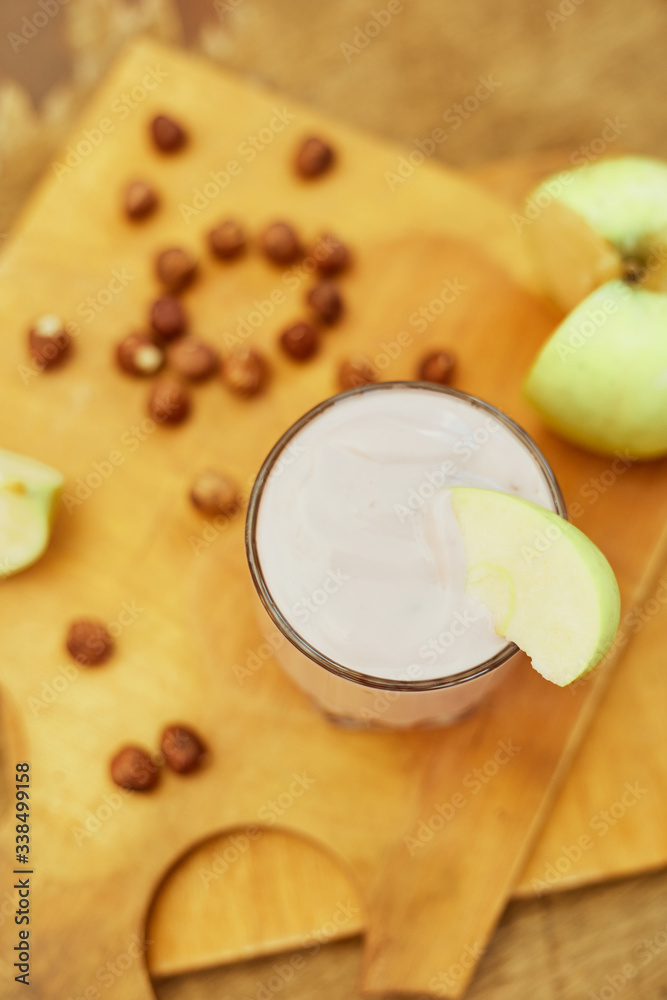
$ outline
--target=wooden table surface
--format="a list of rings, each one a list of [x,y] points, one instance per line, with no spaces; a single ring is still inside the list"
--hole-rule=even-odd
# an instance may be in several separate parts
[[[614,123],[620,146],[667,157],[667,134],[662,126],[662,101],[667,75],[664,45],[667,9],[659,0],[650,0],[632,9],[618,0],[507,0],[501,5],[462,5],[451,0],[402,0],[400,11],[364,45],[365,28],[372,10],[386,10],[385,0],[338,0],[334,5],[295,0],[181,0],[183,20],[170,0],[115,1],[72,0],[25,44],[12,45],[8,32],[18,32],[28,8],[23,0],[4,0],[0,12],[0,73],[17,81],[43,103],[44,119],[34,119],[21,91],[14,86],[0,90],[0,240],[8,228],[25,192],[42,169],[70,114],[97,78],[126,34],[142,27],[172,41],[180,36],[233,68],[274,85],[340,117],[411,145],[427,138],[446,113],[475,92],[482,77],[495,88],[433,154],[448,162],[470,167],[506,156],[559,147],[580,158],[598,150],[607,118]],[[651,1000],[667,997],[667,871],[615,883],[510,904],[468,994],[472,1000],[530,997],[547,1000],[610,1000],[615,996]],[[213,997],[238,998],[277,993],[275,964],[285,968],[292,956],[270,958],[155,983],[159,1000],[208,1000]],[[287,1000],[318,995],[333,999],[354,997],[361,952],[359,940],[351,939],[308,953],[279,992]]]

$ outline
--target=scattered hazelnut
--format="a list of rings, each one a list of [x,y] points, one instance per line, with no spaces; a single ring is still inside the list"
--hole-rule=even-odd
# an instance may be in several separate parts
[[[165,355],[163,350],[149,335],[138,332],[134,332],[125,337],[116,347],[116,359],[119,367],[129,374],[137,376],[151,376],[160,371],[165,362]]]
[[[349,266],[351,257],[349,250],[334,234],[327,233],[320,236],[312,249],[312,254],[315,258],[318,270],[325,275],[337,274]]]
[[[237,513],[240,508],[240,495],[237,485],[229,476],[215,470],[207,469],[199,473],[194,479],[190,490],[189,497],[194,506],[203,513],[209,516]]]
[[[127,217],[133,220],[143,219],[149,215],[157,208],[159,201],[157,193],[153,186],[142,180],[135,180],[127,185],[124,194],[124,210]]]
[[[150,323],[153,330],[163,341],[170,341],[178,337],[185,332],[187,325],[187,317],[183,306],[178,298],[174,296],[164,296],[154,301],[150,311]]]
[[[108,660],[113,651],[114,643],[104,624],[98,621],[86,619],[74,621],[69,627],[66,639],[66,648],[75,661],[86,666],[95,666],[103,663]]]
[[[339,319],[343,311],[343,301],[337,285],[333,281],[324,279],[311,288],[306,295],[306,301],[318,318],[327,324],[333,324]]]
[[[53,368],[63,361],[70,350],[71,338],[60,318],[53,314],[47,314],[40,317],[29,331],[28,338],[29,351],[33,359],[42,370]]]
[[[253,396],[262,390],[268,378],[268,366],[264,356],[253,348],[245,347],[237,350],[228,356],[224,362],[222,372],[224,382],[231,390],[240,395]]]
[[[147,751],[137,746],[129,745],[124,747],[115,754],[111,761],[110,770],[112,780],[122,788],[135,791],[148,791],[156,785],[159,774],[158,769],[151,759]]]
[[[260,242],[264,253],[272,262],[283,265],[293,263],[302,255],[302,247],[295,231],[287,222],[275,222],[267,227],[262,234]]]
[[[209,246],[214,255],[225,260],[233,259],[242,253],[246,247],[246,238],[242,227],[233,219],[227,219],[209,232],[208,237]]]
[[[197,382],[207,379],[217,371],[219,366],[219,356],[216,350],[207,344],[193,338],[187,337],[178,341],[169,351],[168,358],[171,366],[177,374],[190,381]]]
[[[206,747],[196,733],[191,729],[185,726],[176,724],[166,727],[162,734],[160,747],[166,763],[172,770],[180,774],[187,774],[199,768],[205,760],[206,754]]]
[[[182,148],[187,143],[187,134],[184,128],[175,120],[165,115],[158,115],[150,122],[150,129],[153,141],[156,147],[163,152],[174,152]]]
[[[150,394],[148,402],[148,413],[157,423],[172,425],[180,424],[188,417],[191,407],[189,394],[183,385],[178,381],[167,376],[154,385]]]
[[[338,373],[338,379],[339,385],[342,390],[346,390],[373,383],[377,381],[377,373],[366,359],[359,357],[344,360],[341,364]]]
[[[316,353],[318,345],[318,337],[317,332],[313,326],[307,322],[299,321],[285,328],[279,338],[280,346],[289,356],[297,360],[306,360]]]
[[[303,178],[316,178],[325,172],[333,165],[335,157],[333,149],[328,143],[316,136],[312,136],[304,139],[296,154],[294,164],[296,172]]]
[[[424,356],[418,367],[418,380],[445,385],[449,384],[453,375],[456,364],[456,357],[451,351],[443,349],[430,352]]]
[[[197,268],[197,262],[189,252],[181,248],[176,247],[162,251],[156,258],[155,268],[157,277],[167,290],[175,294],[181,291],[191,283],[195,276]]]

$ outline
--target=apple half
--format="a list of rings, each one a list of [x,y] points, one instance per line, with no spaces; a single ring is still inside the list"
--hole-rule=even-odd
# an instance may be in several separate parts
[[[667,295],[641,288],[634,288],[621,281],[612,281],[595,290],[558,327],[540,351],[525,381],[524,393],[549,426],[569,440],[601,454],[625,453],[630,458],[652,458],[667,453]]]
[[[454,514],[462,535],[467,564],[466,590],[489,609],[497,633],[513,642],[529,656],[533,666],[543,677],[559,686],[565,686],[593,669],[611,648],[618,628],[620,616],[620,596],[615,576],[605,557],[588,537],[556,513],[515,495],[471,487],[453,487],[448,489]]]
[[[13,574],[29,566],[39,559],[47,547],[50,537],[58,499],[64,481],[60,472],[31,458],[0,449],[0,579]]]
[[[547,291],[566,313],[573,308],[598,286],[609,280],[622,277],[628,260],[642,267],[642,285],[657,290],[667,290],[667,164],[649,157],[624,156],[583,165],[548,177],[529,194],[525,204],[523,222],[543,275]]]

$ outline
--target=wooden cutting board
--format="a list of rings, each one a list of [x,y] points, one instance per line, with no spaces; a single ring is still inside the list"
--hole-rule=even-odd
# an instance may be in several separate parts
[[[528,860],[512,895],[528,897],[662,866],[667,860],[667,745],[663,737],[667,677],[663,652],[667,638],[667,572],[659,574],[654,593],[623,618],[621,659]],[[240,854],[233,836],[224,833],[199,846],[172,871],[161,888],[151,913],[148,934],[153,943],[147,956],[155,976],[295,948],[319,933],[341,897],[341,872],[322,855],[304,879],[294,880],[307,863],[303,841],[270,831]],[[523,196],[540,178],[569,166],[569,152],[554,151],[485,165],[471,172],[474,179],[520,210]],[[347,895],[360,910],[330,930],[330,938],[344,937],[365,929],[362,902],[354,884],[348,882]],[[290,892],[277,891],[261,908],[248,908],[246,900],[254,898],[259,885],[279,883],[290,877]],[[584,485],[586,503],[596,503],[614,484],[604,472]],[[186,912],[199,915],[184,927],[181,914]],[[206,876],[224,867],[224,881]],[[639,794],[629,794],[628,785]]]
[[[2,260],[1,444],[61,467],[69,496],[87,479],[90,495],[59,518],[50,551],[36,567],[2,584],[4,759],[7,796],[13,795],[13,762],[28,759],[32,770],[34,996],[149,997],[152,992],[140,942],[151,900],[169,867],[198,843],[225,829],[243,837],[260,822],[294,832],[334,859],[357,890],[324,915],[330,937],[347,921],[368,928],[363,986],[370,991],[463,992],[609,676],[604,670],[574,691],[555,690],[522,663],[488,707],[452,730],[404,734],[343,732],[323,721],[269,658],[241,686],[234,671],[262,643],[252,613],[240,522],[212,534],[186,502],[189,479],[202,465],[221,465],[249,485],[272,441],[303,411],[335,390],[335,363],[355,349],[375,360],[410,324],[410,314],[438,299],[447,280],[464,289],[386,369],[386,378],[411,377],[417,357],[433,343],[452,346],[460,356],[459,387],[484,396],[524,424],[545,451],[569,500],[608,465],[548,436],[518,395],[521,376],[558,316],[533,294],[534,274],[506,206],[456,175],[427,164],[392,192],[385,175],[397,170],[402,150],[361,136],[277,96],[259,92],[199,61],[145,42],[131,48],[97,94],[70,139],[72,171],[45,177]],[[275,375],[267,395],[250,402],[234,401],[217,382],[198,390],[193,418],[182,429],[142,428],[147,386],[119,376],[110,362],[113,343],[143,320],[152,295],[151,254],[172,242],[201,250],[204,230],[232,211],[255,232],[274,217],[291,218],[309,239],[331,227],[354,246],[358,262],[345,283],[350,315],[307,368],[279,359],[273,342],[282,322],[299,315],[306,278],[295,289],[256,255],[229,268],[203,258],[201,279],[185,297],[197,332],[218,343],[277,288],[286,294],[252,338],[270,353]],[[626,609],[649,593],[663,558],[656,554],[667,507],[664,463],[632,468],[576,522],[602,546],[617,572]],[[209,768],[187,779],[166,773],[152,794],[120,796],[108,777],[108,758],[127,740],[154,747],[164,723],[187,721],[204,734],[212,750]],[[63,634],[68,621],[86,613],[123,625],[114,661],[99,670],[81,671],[63,687]],[[25,379],[25,329],[33,317],[50,310],[81,322],[74,359],[60,371]],[[328,180],[309,186],[294,181],[287,164],[298,137],[313,130],[327,132],[341,152],[340,166]],[[130,173],[151,177],[164,193],[165,205],[154,221],[132,228],[118,215],[118,190]],[[192,129],[192,146],[178,158],[157,159],[146,141],[146,120],[162,109],[183,117]],[[186,222],[178,205],[190,205],[214,172],[232,173],[229,184]],[[7,920],[0,929],[7,997],[22,995],[8,965],[17,929]],[[7,853],[14,811],[3,814],[0,844]],[[265,145],[249,163],[244,152],[253,134]],[[269,909],[275,888],[264,883],[257,907]],[[107,478],[99,471],[118,450],[123,460]],[[453,820],[439,824],[448,803],[462,801]],[[326,862],[312,861],[314,877],[325,879]],[[192,908],[180,919],[195,926],[198,911]],[[224,940],[218,940],[219,957],[230,957]]]

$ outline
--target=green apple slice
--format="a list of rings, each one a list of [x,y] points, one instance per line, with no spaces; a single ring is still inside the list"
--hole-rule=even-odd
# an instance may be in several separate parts
[[[667,295],[613,281],[597,289],[565,319],[542,348],[529,373],[525,385],[525,394],[549,426],[569,440],[602,454],[626,453],[630,458],[651,458],[667,453]]]
[[[58,498],[63,482],[63,477],[58,471],[31,458],[0,449],[0,579],[15,573],[34,563],[44,553],[49,541]]]
[[[560,686],[565,686],[594,668],[612,646],[620,619],[620,596],[614,573],[602,553],[581,531],[552,511],[514,495],[470,487],[448,488],[452,506],[463,540],[467,564],[466,590],[489,609],[496,632],[519,646],[531,659],[532,665],[543,677]]]
[[[523,223],[543,271],[548,291],[564,310],[568,311],[599,285],[621,275],[624,259],[635,258],[647,264],[646,286],[658,289],[664,288],[667,257],[667,164],[649,157],[623,156],[585,164],[549,177],[530,193],[526,200]]]

